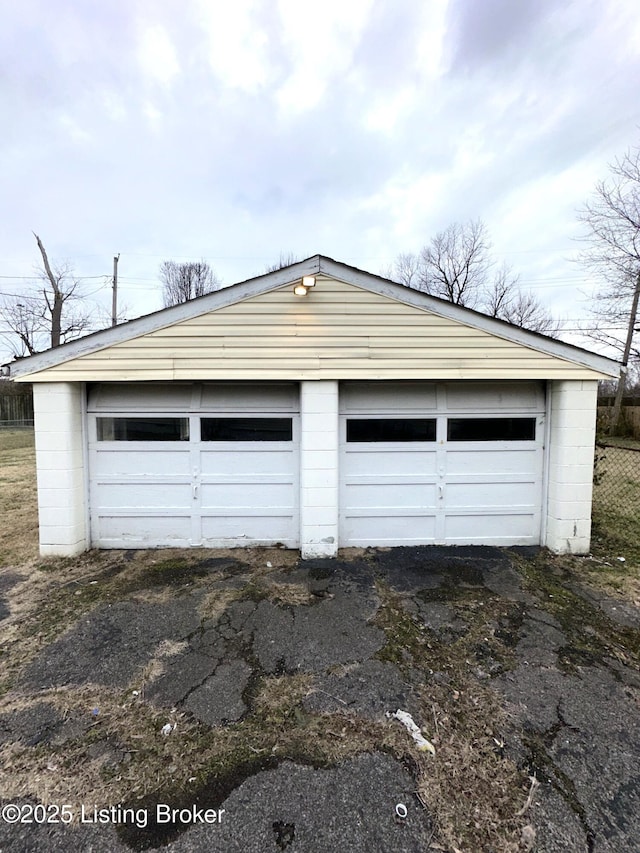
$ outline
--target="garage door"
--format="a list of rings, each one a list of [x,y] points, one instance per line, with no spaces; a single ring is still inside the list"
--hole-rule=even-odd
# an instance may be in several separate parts
[[[88,410],[91,532],[93,545],[105,548],[188,546],[224,547],[264,544],[299,545],[299,409],[297,388],[294,384],[242,385],[172,383],[168,385],[141,385],[100,384],[89,389]]]
[[[487,544],[496,545],[537,544],[540,540],[544,435],[544,396],[542,384],[533,382],[477,383],[382,383],[343,383],[341,390],[341,439],[340,536],[341,546],[439,544]]]

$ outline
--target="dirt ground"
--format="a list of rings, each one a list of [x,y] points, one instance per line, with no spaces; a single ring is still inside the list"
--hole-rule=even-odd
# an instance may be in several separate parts
[[[538,549],[449,548],[427,547],[344,552],[338,560],[299,561],[297,553],[282,550],[91,552],[74,559],[38,559],[31,451],[18,437],[3,463],[0,497],[7,522],[0,539],[0,851],[117,851],[166,849],[178,851],[452,851],[615,851],[640,849],[640,617],[636,555],[602,534],[590,558],[556,557]],[[393,711],[406,710],[422,731],[422,749]]]

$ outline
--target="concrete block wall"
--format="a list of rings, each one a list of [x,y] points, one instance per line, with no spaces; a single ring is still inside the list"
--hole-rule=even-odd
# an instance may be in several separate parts
[[[80,383],[33,383],[40,541],[40,553],[44,556],[72,556],[86,550],[89,546],[84,457],[83,415],[84,401],[84,386]]]
[[[550,418],[550,442],[548,476],[548,494],[545,545],[557,553],[587,554],[590,548],[592,494],[597,396],[597,381],[555,380],[549,382],[548,403]]]
[[[338,382],[333,380],[302,381],[300,392],[301,418],[301,447],[300,451],[301,491],[301,554],[303,558],[326,557],[335,557],[338,549],[338,455],[339,451]]]

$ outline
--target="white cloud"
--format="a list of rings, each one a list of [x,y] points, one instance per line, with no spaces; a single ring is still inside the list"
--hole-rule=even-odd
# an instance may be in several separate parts
[[[371,9],[372,0],[325,0],[321,2],[301,2],[297,0],[279,0],[278,5],[284,48],[292,70],[276,93],[276,100],[283,113],[303,113],[312,110],[322,99],[331,82],[339,90],[342,77],[347,74],[352,63],[354,52],[359,43]]]
[[[67,114],[63,114],[58,117],[58,122],[68,137],[73,142],[77,144],[84,144],[90,141],[92,137],[74,118]]]
[[[102,100],[105,111],[108,117],[114,121],[121,122],[126,121],[127,113],[123,98],[113,91],[105,91],[102,96]]]
[[[269,78],[267,33],[262,29],[262,0],[235,0],[231,2],[220,2],[216,0],[195,0],[193,11],[194,18],[205,35],[207,46],[207,60],[215,75],[224,86],[250,93],[258,93],[267,83]]]
[[[151,102],[146,102],[143,107],[143,113],[153,131],[158,131],[162,122],[163,116],[162,112]]]
[[[138,61],[144,73],[160,84],[169,85],[180,71],[180,67],[173,44],[166,31],[160,24],[154,24],[143,31],[140,37],[138,48]]]

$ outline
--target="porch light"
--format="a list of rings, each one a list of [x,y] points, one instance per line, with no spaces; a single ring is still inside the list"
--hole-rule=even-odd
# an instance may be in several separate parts
[[[303,276],[302,281],[298,283],[294,286],[294,291],[295,295],[300,296],[306,296],[310,288],[314,287],[316,282],[314,276]]]

